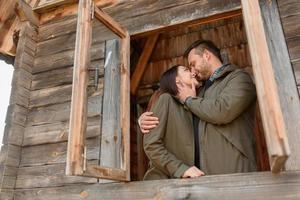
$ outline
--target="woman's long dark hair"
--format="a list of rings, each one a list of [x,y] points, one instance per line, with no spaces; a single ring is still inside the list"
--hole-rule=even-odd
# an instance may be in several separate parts
[[[176,78],[178,71],[178,69],[180,65],[174,65],[162,74],[160,81],[160,86],[159,90],[155,91],[151,97],[147,107],[147,111],[149,111],[153,106],[158,99],[160,95],[161,95],[164,93],[168,93],[172,95],[176,96],[178,92],[178,89],[176,83]]]

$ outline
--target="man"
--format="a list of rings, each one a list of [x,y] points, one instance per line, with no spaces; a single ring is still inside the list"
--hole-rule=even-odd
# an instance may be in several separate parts
[[[234,65],[226,64],[222,64],[220,50],[210,41],[195,41],[187,50],[185,54],[188,58],[189,67],[196,76],[199,81],[205,81],[204,87],[199,90],[197,96],[194,88],[190,88],[182,84],[178,87],[179,92],[178,96],[181,100],[194,116],[194,128],[199,133],[195,135],[195,140],[200,142],[194,146],[200,151],[195,152],[195,165],[199,167],[205,174],[219,174],[245,172],[256,171],[255,151],[253,130],[254,128],[254,115],[256,94],[255,87],[251,78],[244,70],[236,68]],[[140,116],[139,123],[142,133],[147,133],[159,123],[159,119],[148,112]]]

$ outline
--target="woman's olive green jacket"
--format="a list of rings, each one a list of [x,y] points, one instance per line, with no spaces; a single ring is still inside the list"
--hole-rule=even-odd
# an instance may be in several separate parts
[[[159,123],[157,127],[152,130],[149,134],[144,135],[144,149],[146,154],[150,160],[150,166],[144,177],[145,180],[176,178],[180,178],[189,167],[194,165],[194,142],[192,118],[192,115],[177,99],[166,93],[160,96],[152,109],[151,109],[155,116],[159,118]]]

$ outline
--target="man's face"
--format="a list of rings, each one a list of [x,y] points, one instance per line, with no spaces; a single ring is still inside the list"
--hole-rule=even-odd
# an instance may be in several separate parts
[[[207,58],[207,52],[205,51],[200,55],[197,53],[195,49],[192,49],[189,54],[188,57],[189,68],[193,74],[194,72],[198,81],[204,81],[208,79],[210,77],[211,73],[209,65]]]

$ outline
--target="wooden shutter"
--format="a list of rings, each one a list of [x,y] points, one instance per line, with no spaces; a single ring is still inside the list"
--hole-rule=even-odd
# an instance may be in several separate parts
[[[130,112],[129,101],[130,103],[129,92],[130,77],[129,65],[130,38],[128,32],[124,29],[108,15],[94,5],[92,0],[79,0],[75,55],[73,81],[70,121],[70,130],[69,134],[66,171],[66,175],[80,175],[107,179],[129,181],[130,177],[129,141],[129,122]],[[106,50],[105,77],[105,83],[103,103],[102,124],[102,149],[107,147],[106,152],[110,152],[114,156],[114,160],[109,160],[107,154],[105,157],[105,150],[101,154],[104,159],[103,165],[100,157],[100,165],[89,165],[86,161],[86,150],[85,146],[87,119],[87,97],[88,75],[88,69],[90,65],[90,53],[92,34],[92,23],[93,17],[101,22],[120,38],[120,42],[114,40],[106,43]],[[103,145],[106,141],[108,145]]]
[[[284,165],[290,154],[290,149],[286,132],[286,122],[284,119],[278,93],[278,85],[276,84],[274,71],[276,63],[272,62],[272,54],[273,50],[268,47],[265,29],[268,29],[267,24],[263,22],[263,20],[259,0],[241,0],[242,4],[243,14],[250,51],[254,74],[256,82],[257,94],[259,104],[261,111],[261,115],[264,127],[265,137],[268,149],[271,171],[276,173],[283,169]],[[276,43],[284,39],[284,37],[279,38],[277,34],[278,40],[274,42]],[[267,1],[271,4],[277,2],[270,0],[272,1]]]

